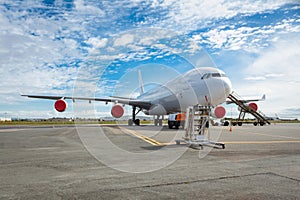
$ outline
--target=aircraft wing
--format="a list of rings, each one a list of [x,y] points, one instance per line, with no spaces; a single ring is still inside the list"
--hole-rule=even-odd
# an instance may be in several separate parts
[[[265,93],[262,97],[263,98],[257,99],[248,99],[242,100],[244,99],[240,99],[238,100],[242,103],[247,103],[257,101],[264,101],[266,97]],[[233,101],[229,100],[227,100],[226,103],[227,104],[235,103]]]
[[[74,102],[76,100],[98,101],[109,102],[111,102],[123,104],[134,106],[144,109],[150,109],[150,108],[153,104],[149,101],[144,101],[136,99],[121,97],[113,97],[105,98],[87,97],[78,97],[60,96],[55,96],[37,95],[21,95],[29,98],[46,99],[52,100],[65,99],[70,99]]]

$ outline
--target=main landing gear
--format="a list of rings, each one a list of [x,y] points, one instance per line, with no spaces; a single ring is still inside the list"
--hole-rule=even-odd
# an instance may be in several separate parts
[[[158,115],[157,115],[155,116],[154,117],[154,125],[157,126],[162,126],[163,124],[163,114],[162,116]],[[161,120],[160,118],[161,116]]]
[[[138,126],[140,125],[140,119],[136,119],[136,115],[143,109],[139,108],[137,111],[136,106],[133,106],[132,113],[132,119],[129,119],[128,121],[128,125],[131,126],[133,125],[133,123]]]
[[[135,125],[140,126],[140,119],[136,119],[136,115],[141,111],[143,110],[140,108],[136,109],[138,108],[135,106],[133,106],[132,109],[132,119],[129,119],[128,121],[128,125],[131,126],[135,124]],[[157,126],[163,126],[163,124],[164,116],[162,115],[158,115],[154,116],[154,125]]]

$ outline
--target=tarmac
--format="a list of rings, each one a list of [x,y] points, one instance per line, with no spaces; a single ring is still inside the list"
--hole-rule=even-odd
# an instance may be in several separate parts
[[[175,140],[181,138],[184,134],[183,130],[171,130],[166,127],[155,127],[151,125],[129,127],[124,125],[117,126],[107,125],[79,125],[75,127],[13,127],[0,129],[0,181],[0,199],[165,199],[300,199],[300,124],[274,124],[267,126],[244,125],[241,127],[232,127],[232,131],[227,127],[211,127],[209,134],[212,140],[225,143],[226,149],[206,147],[202,150],[195,148],[190,148],[185,144],[176,145]]]

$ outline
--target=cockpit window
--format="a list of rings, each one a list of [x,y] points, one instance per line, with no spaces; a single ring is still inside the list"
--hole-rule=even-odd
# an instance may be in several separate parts
[[[207,73],[203,75],[201,79],[207,79],[213,77],[228,77],[226,75],[222,73],[223,74],[219,73]]]
[[[221,77],[221,74],[219,73],[212,73],[212,77]]]
[[[209,78],[211,74],[209,73],[207,73],[203,75],[201,79],[208,79]]]

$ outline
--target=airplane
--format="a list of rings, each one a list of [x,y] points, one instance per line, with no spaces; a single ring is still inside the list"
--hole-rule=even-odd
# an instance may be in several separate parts
[[[267,124],[271,124],[270,123],[265,115],[260,111],[258,111],[258,105],[253,101],[263,101],[266,99],[266,95],[265,94],[259,99],[249,99],[245,100],[238,96],[236,93],[232,92],[228,97],[229,100],[226,101],[226,104],[230,104],[235,103],[237,106],[238,104],[238,111],[240,112],[238,118],[230,122],[233,126],[237,125],[242,126],[243,123],[245,118],[245,115],[248,113],[252,115],[256,118],[256,121],[252,123],[256,126],[258,125],[258,124],[262,126],[267,123]],[[230,124],[229,121],[225,121],[224,124],[224,126],[228,126]]]
[[[173,113],[185,112],[188,107],[198,105],[211,107],[211,116],[218,118],[222,118],[225,116],[226,112],[225,108],[219,104],[224,103],[232,91],[231,81],[222,70],[210,67],[199,67],[188,71],[185,73],[169,81],[146,92],[144,90],[141,77],[141,73],[139,73],[140,89],[140,94],[137,98],[132,98],[113,96],[105,98],[85,97],[59,96],[29,95],[20,95],[26,97],[33,98],[55,100],[54,107],[59,112],[64,112],[67,108],[67,103],[65,100],[70,99],[74,102],[76,100],[99,101],[115,103],[114,104],[111,109],[111,113],[113,117],[118,118],[122,117],[124,113],[124,106],[128,105],[132,106],[132,119],[128,119],[128,125],[140,125],[140,120],[136,119],[136,115],[141,111],[148,115],[152,115],[156,116],[155,125],[162,126],[162,121],[161,116]]]
[[[288,117],[284,118],[278,117],[280,116],[276,113],[275,112],[275,117],[271,117],[267,116],[266,118],[269,120],[285,121],[296,121],[299,120],[295,117]]]
[[[252,110],[256,111],[258,110],[258,106],[255,102],[254,104],[254,101],[265,101],[266,97],[266,96],[264,93],[263,96],[259,99],[249,99],[245,100],[240,98],[241,97],[238,97],[238,101],[242,104],[243,104],[247,107],[251,108]],[[237,103],[232,100],[227,100],[226,103],[227,104]],[[239,109],[240,112],[240,107],[238,107]]]

